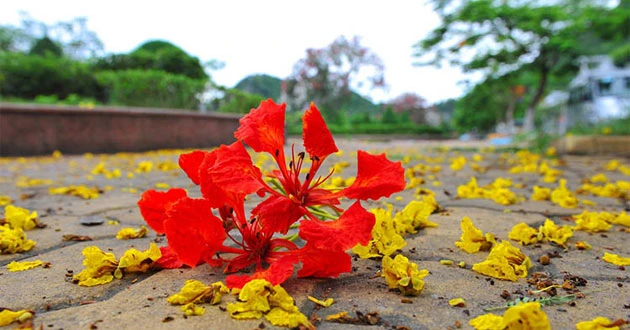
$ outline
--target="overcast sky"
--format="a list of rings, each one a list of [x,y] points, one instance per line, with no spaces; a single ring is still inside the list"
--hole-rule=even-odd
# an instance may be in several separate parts
[[[231,87],[248,75],[263,72],[283,79],[291,73],[293,65],[304,56],[306,48],[323,48],[341,35],[348,37],[361,36],[362,45],[370,49],[384,60],[386,80],[390,90],[384,92],[375,92],[370,95],[374,101],[385,101],[406,92],[417,93],[431,102],[459,96],[463,93],[463,85],[457,83],[465,78],[456,68],[413,67],[412,46],[440,23],[437,16],[425,0],[398,0],[386,2],[369,0],[269,1],[244,0],[236,1],[160,1],[112,0],[108,1],[64,0],[3,0],[0,12],[0,24],[20,25],[19,10],[26,11],[33,19],[50,24],[60,21],[69,21],[76,17],[86,17],[88,28],[97,33],[107,52],[127,53],[149,39],[161,39],[169,41],[204,61],[215,59],[225,62],[225,67],[212,75],[217,83]]]

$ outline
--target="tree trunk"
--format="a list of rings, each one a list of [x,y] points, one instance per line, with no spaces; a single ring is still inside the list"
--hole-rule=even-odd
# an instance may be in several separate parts
[[[506,114],[505,118],[507,131],[508,134],[514,134],[515,132],[514,114],[516,103],[516,96],[513,91],[510,91],[509,96],[508,102],[508,106],[506,110]]]
[[[543,64],[541,68],[540,75],[540,79],[537,88],[536,92],[531,102],[526,110],[523,129],[524,132],[529,132],[534,130],[534,119],[535,109],[542,99],[546,87],[549,71],[546,65]]]

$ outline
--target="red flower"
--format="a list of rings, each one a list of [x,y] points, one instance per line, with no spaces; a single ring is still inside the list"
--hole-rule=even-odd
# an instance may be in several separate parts
[[[322,176],[316,176],[326,157],[338,151],[333,138],[317,108],[312,103],[303,116],[303,136],[305,152],[296,153],[293,147],[288,165],[284,149],[285,106],[267,100],[240,120],[240,126],[234,136],[240,140],[228,146],[224,145],[210,152],[198,151],[181,155],[179,165],[194,183],[199,185],[203,199],[189,199],[182,189],[172,189],[167,192],[146,191],[139,203],[141,213],[151,228],[166,235],[170,248],[163,266],[179,266],[178,261],[194,268],[200,261],[216,265],[225,263],[225,273],[231,273],[254,266],[255,272],[251,275],[229,275],[226,283],[231,287],[241,287],[251,279],[263,278],[275,285],[281,283],[291,276],[297,263],[301,265],[298,276],[334,277],[351,269],[351,258],[344,252],[358,244],[366,244],[371,238],[371,230],[375,222],[374,215],[364,209],[358,200],[344,212],[339,199],[346,198],[365,200],[388,196],[405,188],[404,171],[399,162],[391,162],[382,155],[371,155],[362,151],[358,151],[358,171],[356,181],[348,188],[335,192],[320,187],[332,173]],[[253,163],[243,143],[255,151],[270,153],[279,168],[266,175],[277,182],[281,189],[275,189],[264,180],[262,173]],[[298,235],[306,243],[301,247],[288,238],[273,237],[276,234],[285,234],[301,218]],[[248,218],[244,205],[246,196],[254,193],[266,198],[253,209]],[[308,161],[311,165],[303,176],[302,168]],[[325,213],[321,208],[328,208],[332,214]]]

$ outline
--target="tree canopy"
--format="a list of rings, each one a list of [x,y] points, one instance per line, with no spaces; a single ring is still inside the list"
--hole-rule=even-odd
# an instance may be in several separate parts
[[[315,101],[326,119],[336,122],[340,119],[342,106],[351,99],[351,89],[363,88],[363,81],[367,81],[370,89],[384,87],[384,67],[381,59],[374,53],[367,48],[362,46],[358,37],[349,40],[342,36],[323,49],[306,49],[306,57],[298,61],[294,66],[292,74],[286,79],[283,85],[283,91],[287,96],[289,108],[294,109],[305,109],[311,101]]]
[[[595,1],[489,0],[472,0],[468,1],[448,0],[434,0],[433,4],[442,21],[440,26],[431,31],[429,35],[415,45],[415,56],[420,58],[419,65],[441,65],[447,63],[460,66],[466,71],[481,71],[486,78],[497,78],[510,73],[534,72],[538,78],[527,88],[533,92],[525,113],[524,130],[531,130],[534,126],[534,111],[547,90],[550,77],[556,75],[562,75],[577,69],[574,59],[583,54],[582,40],[590,35],[591,26],[595,19],[595,9],[613,11]],[[514,86],[503,86],[508,90]]]

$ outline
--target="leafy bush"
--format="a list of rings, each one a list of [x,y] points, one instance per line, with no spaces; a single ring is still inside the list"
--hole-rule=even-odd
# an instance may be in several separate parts
[[[626,44],[618,47],[611,52],[610,55],[613,60],[614,64],[619,67],[622,67],[630,63],[630,44]]]
[[[178,47],[167,42],[161,41],[151,41],[142,45],[137,49],[129,54],[114,54],[98,59],[94,64],[94,70],[99,71],[117,71],[134,69],[155,70],[160,70],[174,74],[183,75],[193,79],[207,79],[209,78],[200,62],[198,58],[190,56],[184,51]]]
[[[349,126],[330,124],[328,126],[330,130],[333,134],[345,135],[358,134],[386,134],[419,135],[426,135],[443,136],[447,133],[443,128],[421,125],[417,125],[408,121],[407,123],[388,124],[378,123],[371,123],[357,124]],[[289,134],[294,135],[301,134],[301,126],[295,125],[289,125],[288,130]]]
[[[236,89],[229,89],[225,91],[225,95],[222,99],[218,101],[217,112],[234,113],[239,113],[244,114],[248,113],[253,108],[257,108],[260,104],[265,98],[261,95],[244,92]]]
[[[70,93],[99,100],[104,100],[103,90],[86,64],[66,58],[49,56],[27,55],[18,53],[0,52],[0,94],[4,97],[12,97],[28,99],[32,99],[39,95],[54,95],[59,99],[65,99]]]
[[[96,77],[101,84],[105,87],[108,98],[108,103],[116,105],[171,108],[192,109],[197,109],[199,105],[198,95],[204,91],[205,87],[205,80],[196,79],[192,79],[183,75],[178,75],[156,70],[124,70],[120,71],[105,71],[96,73]]]

